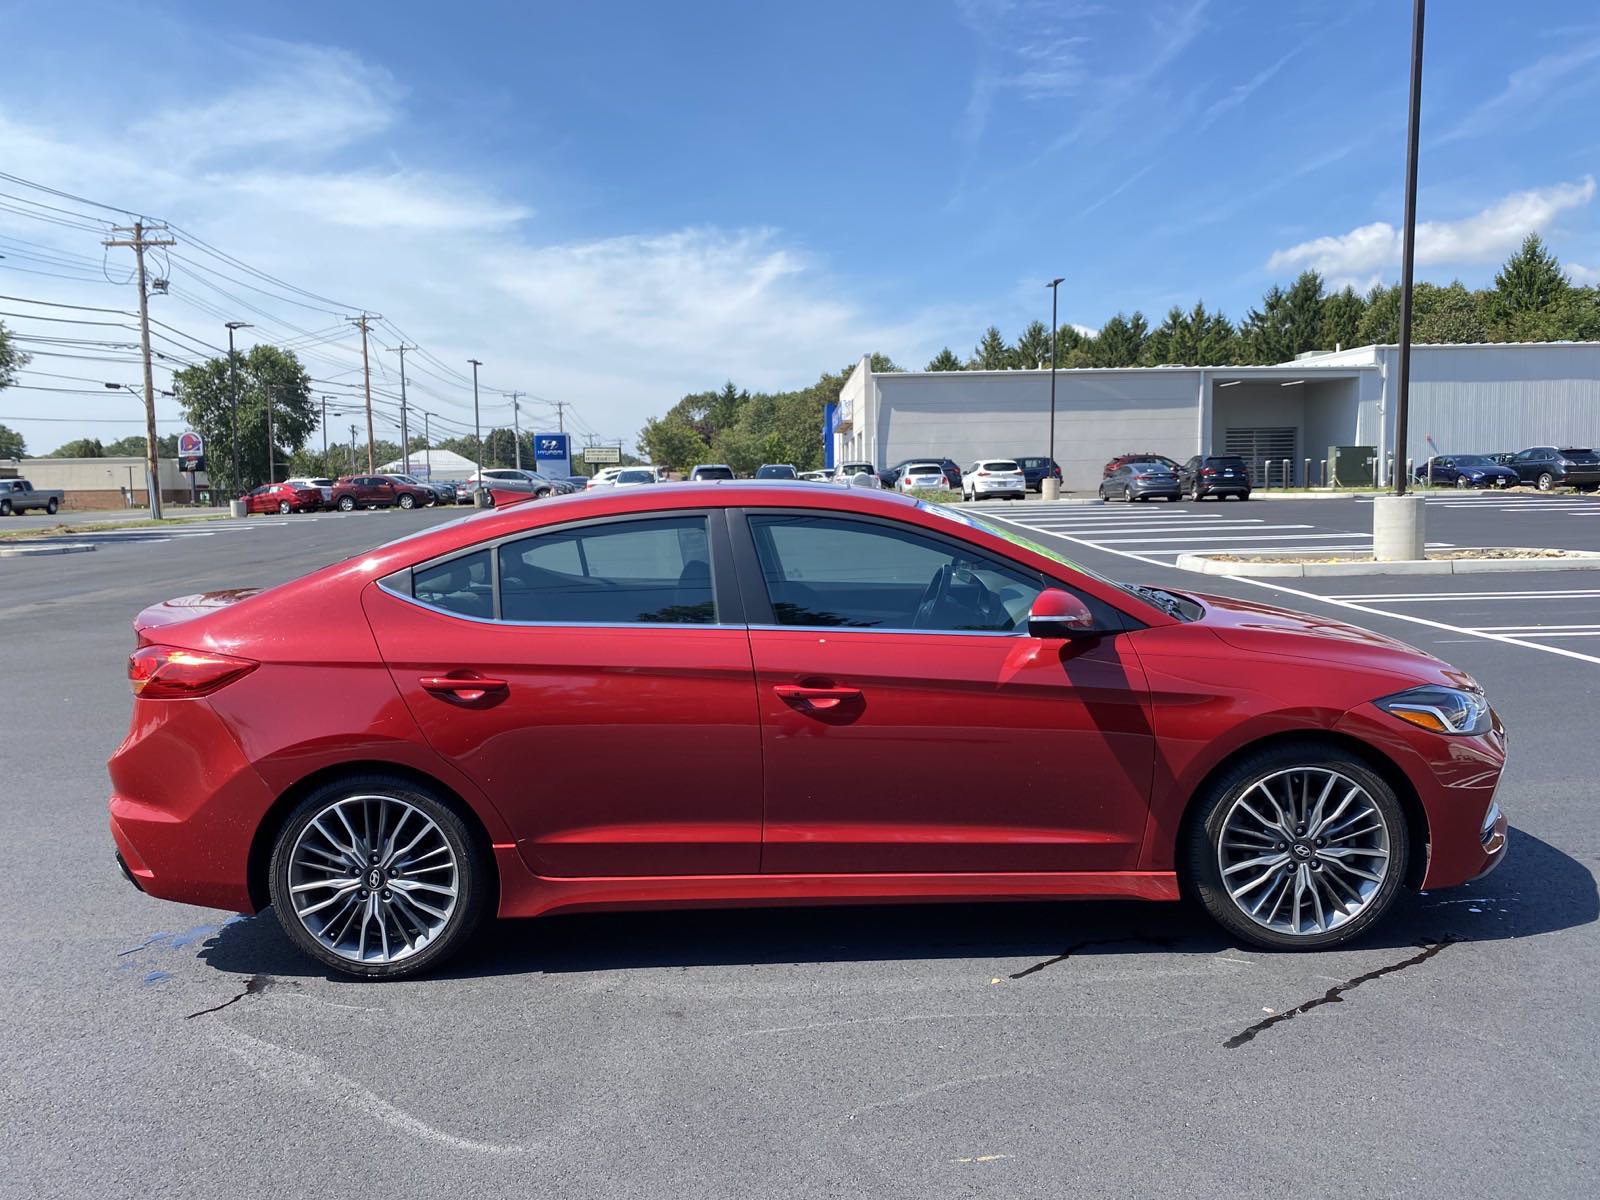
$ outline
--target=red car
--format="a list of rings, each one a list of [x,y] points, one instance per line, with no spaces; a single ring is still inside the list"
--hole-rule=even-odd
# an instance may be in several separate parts
[[[270,513],[311,512],[321,509],[323,499],[320,489],[284,483],[260,485],[244,495],[248,513]]]
[[[430,491],[414,485],[406,484],[384,476],[371,475],[341,477],[334,483],[330,504],[346,513],[360,507],[371,508],[397,506],[404,509],[423,507],[435,499]]]
[[[1103,468],[1102,478],[1108,478],[1124,465],[1142,462],[1152,462],[1161,464],[1176,472],[1179,467],[1178,462],[1164,455],[1153,453],[1130,453],[1117,456],[1107,462]]]
[[[441,962],[489,912],[519,918],[563,909],[1071,897],[1197,898],[1237,939],[1272,948],[1324,947],[1358,936],[1380,919],[1402,886],[1445,888],[1487,873],[1504,855],[1507,825],[1496,799],[1505,734],[1477,684],[1460,670],[1384,636],[1261,604],[1113,583],[966,513],[881,491],[792,483],[614,489],[482,512],[391,543],[281,586],[185,597],[147,608],[136,620],[131,730],[111,758],[111,828],[123,872],[143,892],[184,903],[253,912],[271,903],[292,940],[326,965],[360,976],[401,976]],[[838,787],[839,779],[880,780],[882,787]],[[303,704],[305,695],[338,696],[336,706]],[[939,786],[888,786],[914,776]]]

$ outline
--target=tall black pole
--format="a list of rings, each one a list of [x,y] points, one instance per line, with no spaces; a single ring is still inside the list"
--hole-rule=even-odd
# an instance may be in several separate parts
[[[480,360],[472,359],[469,361],[473,367],[474,405],[474,420],[476,471],[475,502],[478,507],[483,507],[482,500],[484,485],[482,478],[482,461],[483,457],[479,408],[478,368],[482,365]]]
[[[1402,262],[1394,459],[1395,463],[1395,495],[1405,495],[1407,483],[1405,461],[1408,431],[1409,377],[1410,371],[1416,200],[1423,51],[1425,0],[1414,0],[1414,13],[1411,66]]]
[[[239,468],[238,432],[238,395],[235,363],[234,334],[237,329],[250,327],[248,323],[229,320],[226,324],[229,337],[229,370],[231,402],[232,481],[232,487],[236,492],[242,489]]]
[[[1048,452],[1048,459],[1044,474],[1041,477],[1041,496],[1044,491],[1044,480],[1055,476],[1054,444],[1055,430],[1058,315],[1058,288],[1064,277],[1058,277],[1046,284],[1052,292],[1052,310],[1050,356],[1050,406]]]

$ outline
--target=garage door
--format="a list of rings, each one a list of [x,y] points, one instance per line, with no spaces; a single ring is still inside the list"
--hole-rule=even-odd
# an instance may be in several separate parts
[[[1244,458],[1249,467],[1252,485],[1257,487],[1284,486],[1282,461],[1286,459],[1290,462],[1289,475],[1293,483],[1297,459],[1297,430],[1293,427],[1279,428],[1263,428],[1225,429],[1223,453]]]

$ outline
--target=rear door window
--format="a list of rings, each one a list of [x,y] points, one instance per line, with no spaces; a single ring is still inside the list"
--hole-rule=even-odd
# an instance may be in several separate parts
[[[702,515],[612,522],[538,534],[499,546],[501,618],[508,621],[589,624],[650,623],[711,624],[717,621],[706,520]]]

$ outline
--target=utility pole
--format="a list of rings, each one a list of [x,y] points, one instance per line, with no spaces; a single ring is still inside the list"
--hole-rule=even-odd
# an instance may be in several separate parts
[[[423,413],[425,425],[425,445],[424,449],[425,463],[429,477],[431,481],[431,432],[429,420],[431,414],[425,411]]]
[[[325,394],[321,394],[322,413],[321,424],[323,450],[322,454],[324,471],[330,471],[331,463],[328,458],[327,402],[329,397]]]
[[[269,385],[265,390],[267,439],[268,471],[269,476],[268,483],[275,483],[275,454],[273,420],[273,401],[271,388]]]
[[[375,472],[374,454],[374,440],[368,344],[368,337],[372,316],[364,312],[360,317],[347,319],[362,331],[362,347],[367,433],[367,445],[368,473]]]
[[[521,470],[519,406],[519,398],[523,393],[519,391],[514,391],[509,394],[513,405],[514,441],[515,465],[517,469]]]
[[[350,452],[351,474],[355,474],[357,469],[356,460],[356,442],[357,426],[354,424],[350,424]]]
[[[558,413],[558,432],[564,432],[564,412],[565,402],[558,399],[555,403]]]
[[[155,394],[152,369],[148,311],[148,293],[145,257],[146,249],[171,246],[176,243],[171,237],[154,239],[146,237],[147,230],[142,220],[136,220],[131,227],[113,226],[113,234],[127,234],[127,238],[112,238],[103,243],[108,248],[132,248],[136,255],[145,407],[146,411],[148,498],[151,517],[158,520],[162,518],[159,472],[158,445],[154,402]]]
[[[410,475],[409,442],[407,420],[407,398],[405,364],[405,354],[407,350],[416,349],[416,346],[408,346],[403,343],[392,349],[400,355],[400,375],[401,393],[400,424],[402,443],[403,473]]]
[[[482,476],[482,461],[483,457],[479,411],[479,397],[478,370],[482,363],[476,358],[468,360],[473,368],[474,408],[474,444],[476,463],[476,485],[474,491],[476,507],[483,507],[484,487]]]
[[[229,321],[225,323],[229,337],[229,370],[231,402],[232,487],[236,491],[241,491],[242,487],[239,466],[238,391],[235,364],[234,334],[237,329],[253,327],[248,323],[237,321]]]
[[[1058,290],[1063,278],[1058,276],[1047,284],[1052,292],[1052,311],[1050,357],[1050,406],[1048,452],[1047,462],[1040,483],[1041,499],[1055,500],[1059,498],[1060,483],[1055,476],[1055,462],[1054,458],[1055,438],[1058,309]]]

